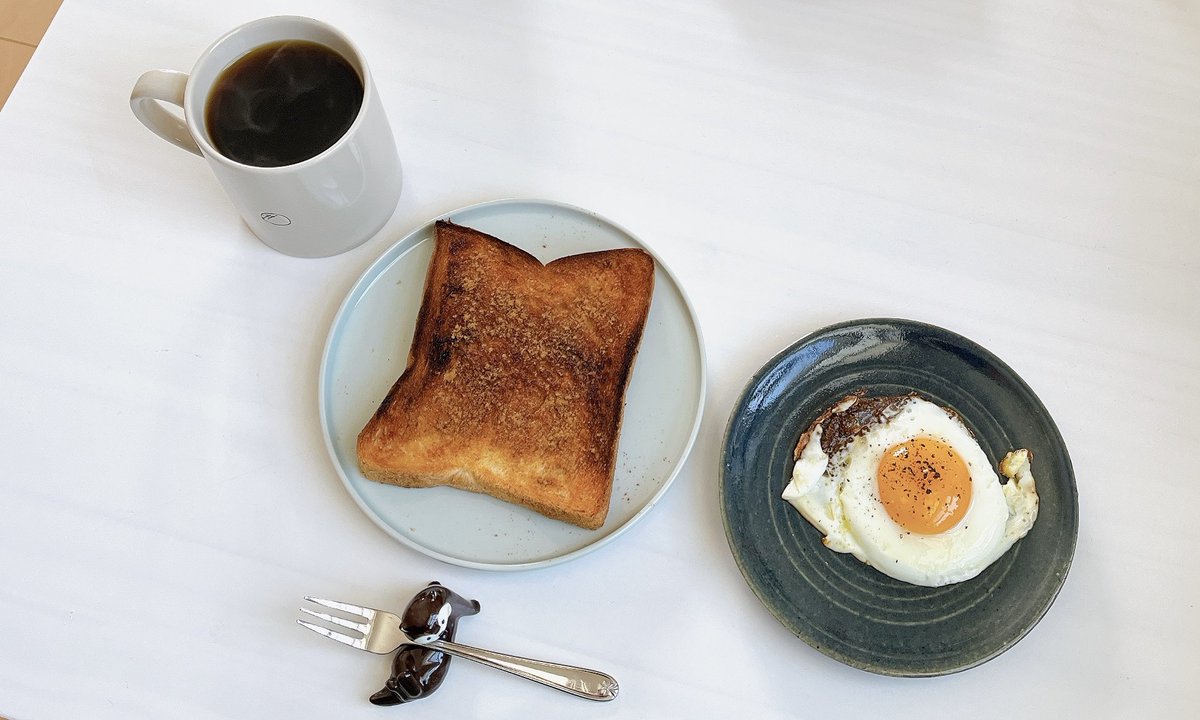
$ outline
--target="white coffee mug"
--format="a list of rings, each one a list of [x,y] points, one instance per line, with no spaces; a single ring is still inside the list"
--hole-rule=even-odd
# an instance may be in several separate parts
[[[339,31],[314,19],[282,15],[253,21],[234,29],[213,43],[199,58],[189,74],[164,70],[149,70],[138,79],[129,100],[134,113],[150,130],[176,145],[205,158],[249,227],[264,244],[280,252],[297,257],[324,257],[347,251],[370,239],[390,218],[399,200],[402,178],[394,137],[364,58],[354,45]],[[221,154],[214,146],[205,124],[205,107],[209,92],[222,71],[249,52],[266,44],[293,39],[320,43],[340,54],[358,73],[363,83],[363,100],[353,124],[332,146],[307,160],[277,167],[261,167],[240,163]],[[160,103],[170,102],[183,108],[183,120]]]

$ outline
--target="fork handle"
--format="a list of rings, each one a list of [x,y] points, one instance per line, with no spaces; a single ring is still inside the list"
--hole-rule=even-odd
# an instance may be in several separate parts
[[[436,640],[423,644],[427,647],[441,650],[451,655],[462,657],[548,686],[582,698],[597,701],[609,701],[617,696],[619,688],[616,679],[609,675],[598,671],[562,664],[542,661],[490,651],[445,640]]]

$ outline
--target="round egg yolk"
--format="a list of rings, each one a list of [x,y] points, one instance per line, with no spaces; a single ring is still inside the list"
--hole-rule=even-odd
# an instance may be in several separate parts
[[[880,500],[891,518],[904,529],[918,534],[937,534],[955,526],[965,514],[971,499],[971,477],[966,463],[952,447],[934,438],[919,436],[893,445],[886,450],[877,469],[876,476]]]

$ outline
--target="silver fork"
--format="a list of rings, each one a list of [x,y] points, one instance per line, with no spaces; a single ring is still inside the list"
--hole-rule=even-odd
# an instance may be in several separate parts
[[[402,630],[400,617],[387,611],[336,601],[306,596],[305,600],[324,607],[336,610],[356,618],[352,620],[301,607],[300,611],[321,621],[324,625],[298,619],[299,624],[321,635],[358,649],[378,654],[388,654],[404,644],[419,645],[478,662],[583,698],[598,701],[610,701],[618,695],[619,685],[614,677],[594,670],[499,653],[440,639],[435,634],[412,637]],[[328,626],[334,626],[351,631],[347,633]]]

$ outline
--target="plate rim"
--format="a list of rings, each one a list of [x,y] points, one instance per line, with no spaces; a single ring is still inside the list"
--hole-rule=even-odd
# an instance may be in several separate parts
[[[1001,655],[1030,633],[1049,611],[1065,584],[1077,549],[1079,524],[1078,486],[1072,461],[1060,430],[1049,411],[1030,385],[999,356],[965,335],[931,323],[899,317],[868,317],[842,321],[818,328],[802,336],[775,353],[756,370],[746,383],[732,406],[721,442],[718,487],[718,499],[727,544],[742,577],[762,606],[787,630],[819,653],[850,667],[882,676],[910,678],[945,676],[975,668]],[[1061,570],[1061,578],[1038,613],[1022,631],[982,657],[960,666],[926,672],[917,672],[910,669],[892,669],[881,663],[871,664],[819,643],[803,634],[764,594],[757,580],[747,571],[744,555],[746,551],[735,542],[726,501],[726,475],[729,464],[730,439],[736,421],[743,415],[748,397],[768,373],[778,368],[783,360],[820,337],[839,330],[868,325],[900,325],[950,335],[979,350],[1034,400],[1044,413],[1053,434],[1053,438],[1065,461],[1069,501],[1073,509],[1074,526],[1071,530],[1071,543]]]
[[[700,322],[693,303],[684,286],[669,266],[651,246],[624,226],[597,212],[566,202],[541,198],[506,197],[479,202],[441,213],[415,225],[395,242],[389,245],[354,279],[334,314],[321,351],[316,396],[322,435],[328,456],[343,486],[360,510],[378,527],[394,540],[429,557],[457,566],[480,570],[511,572],[546,568],[573,560],[606,546],[631,528],[655,507],[676,479],[694,448],[702,423],[707,397],[708,372],[706,347]],[[696,409],[687,438],[678,457],[655,493],[630,518],[604,535],[573,550],[540,559],[505,563],[479,561],[434,550],[402,534],[365,503],[350,481],[345,468],[338,457],[331,431],[327,407],[328,376],[331,354],[338,331],[351,308],[384,269],[406,252],[405,246],[415,247],[414,238],[432,228],[436,222],[466,213],[519,204],[538,206],[567,211],[591,218],[617,232],[651,255],[660,269],[668,276],[682,300],[695,334],[699,374]]]

